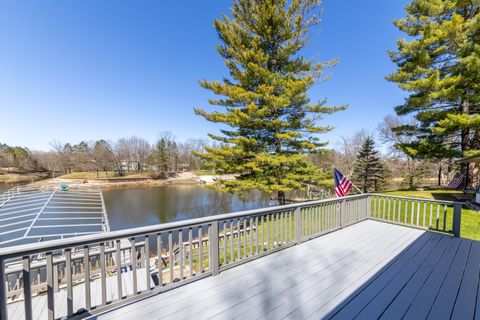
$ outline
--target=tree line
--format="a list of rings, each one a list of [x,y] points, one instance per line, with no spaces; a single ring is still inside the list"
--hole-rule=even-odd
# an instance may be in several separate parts
[[[57,141],[51,143],[52,150],[47,152],[32,151],[27,148],[0,144],[0,167],[9,168],[16,171],[49,171],[60,174],[68,174],[73,172],[96,171],[96,173],[114,171],[119,175],[133,171],[150,171],[155,172],[160,176],[165,176],[168,171],[202,170],[202,160],[192,154],[194,151],[201,152],[210,143],[204,139],[189,139],[183,142],[178,141],[172,134],[166,132],[161,134],[160,138],[153,144],[142,138],[134,136],[125,138],[121,138],[114,142],[102,139],[94,141],[82,141],[76,144],[64,143]]]

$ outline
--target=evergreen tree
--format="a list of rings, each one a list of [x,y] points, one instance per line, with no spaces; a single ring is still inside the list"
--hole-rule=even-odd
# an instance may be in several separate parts
[[[304,189],[307,183],[317,183],[324,174],[306,158],[309,154],[321,151],[326,144],[319,141],[317,134],[331,130],[329,126],[320,126],[317,122],[322,114],[331,114],[346,107],[325,106],[325,101],[311,104],[306,92],[322,77],[325,69],[336,64],[336,60],[323,63],[316,63],[301,56],[298,52],[308,44],[308,30],[318,22],[320,0],[235,0],[231,9],[232,19],[225,15],[214,23],[222,44],[216,48],[230,71],[230,78],[219,81],[201,81],[201,86],[221,97],[208,101],[214,106],[225,107],[223,111],[207,112],[201,109],[195,109],[196,114],[203,116],[208,121],[226,124],[221,135],[209,135],[222,143],[220,147],[206,147],[206,152],[195,154],[204,159],[207,167],[214,169],[221,174],[236,174],[238,179],[215,186],[219,190],[231,192],[242,192],[254,189],[259,189],[269,193],[277,193],[279,203],[285,203],[285,192],[295,189]]]
[[[157,170],[159,170],[161,174],[165,175],[168,170],[169,166],[169,158],[168,149],[166,141],[162,138],[156,143],[155,158],[156,162]]]
[[[391,81],[396,82],[400,88],[410,93],[403,104],[395,108],[398,115],[414,114],[419,125],[406,125],[395,128],[399,133],[416,137],[411,141],[398,146],[412,157],[424,159],[439,160],[456,156],[464,156],[480,148],[480,93],[480,2],[475,0],[414,0],[406,7],[407,17],[393,22],[399,29],[408,35],[409,40],[398,40],[398,51],[389,53],[392,60],[398,65],[398,70],[386,78]]]
[[[363,192],[377,191],[381,188],[385,181],[384,177],[385,173],[385,169],[378,156],[378,152],[374,148],[374,142],[372,138],[368,137],[363,144],[361,149],[359,152],[354,165],[352,178],[353,182],[361,188]]]

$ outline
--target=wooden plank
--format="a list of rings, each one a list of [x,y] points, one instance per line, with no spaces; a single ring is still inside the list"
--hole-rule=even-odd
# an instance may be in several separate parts
[[[428,254],[423,256],[416,256],[388,285],[381,290],[375,298],[371,300],[368,304],[358,315],[358,319],[366,319],[379,318],[384,311],[392,302],[402,289],[404,286],[428,258]],[[442,237],[439,242],[433,249],[432,254],[437,255],[445,249],[449,241],[448,237]]]
[[[405,314],[424,284],[433,271],[440,259],[446,256],[453,258],[459,245],[459,241],[450,241],[447,247],[445,247],[443,252],[440,252],[440,247],[437,253],[435,249],[427,258],[422,265],[413,276],[406,284],[394,300],[384,312],[382,316],[383,319],[388,319],[391,317],[402,316]]]
[[[318,309],[316,313],[319,317],[331,318],[337,315],[337,318],[347,318],[348,314],[352,316],[357,314],[372,299],[417,255],[423,255],[434,247],[434,244],[439,240],[440,236],[429,233],[424,233],[394,261],[382,272],[378,274],[363,285],[363,288],[354,291],[350,288],[334,298],[327,304]]]
[[[480,241],[472,241],[472,245],[463,276],[459,291],[453,311],[452,315],[452,319],[473,319],[475,310],[475,301],[478,294],[480,267]],[[477,308],[478,314],[476,319],[480,319],[480,302]]]
[[[365,222],[364,226],[356,225],[336,232],[306,243],[304,245],[285,250],[258,260],[253,261],[222,273],[218,277],[207,278],[180,288],[167,292],[159,296],[160,300],[152,298],[132,305],[128,308],[123,308],[106,314],[104,318],[113,319],[121,316],[125,318],[156,312],[159,308],[159,302],[163,306],[172,308],[175,304],[179,308],[185,307],[189,301],[201,297],[210,298],[207,294],[213,292],[224,293],[218,289],[223,288],[227,293],[233,289],[241,287],[250,288],[246,284],[258,281],[256,270],[262,270],[266,264],[273,269],[290,267],[291,272],[298,274],[297,267],[303,267],[308,268],[309,264],[305,264],[305,260],[297,259],[296,258],[306,257],[307,253],[325,254],[342,246],[337,240],[341,238],[349,241],[356,240],[351,243],[361,243],[362,240],[379,241],[367,232],[374,222]],[[385,234],[392,231],[392,226],[388,226],[382,230]],[[326,251],[319,252],[316,248],[312,247],[314,243]],[[314,265],[316,263],[308,258],[310,265]]]
[[[400,237],[391,237],[389,242],[389,237],[385,237],[383,241],[377,245],[375,252],[352,256],[352,263],[345,268],[339,275],[330,274],[328,278],[320,283],[316,282],[311,286],[309,285],[305,288],[301,288],[299,294],[294,296],[291,302],[288,302],[288,295],[280,297],[278,306],[269,312],[261,311],[263,314],[261,319],[282,319],[284,318],[297,319],[305,318],[314,314],[319,302],[330,299],[349,287],[359,279],[362,283],[372,276],[377,272],[394,257],[403,250],[417,238],[412,236],[414,233],[409,230],[406,234]],[[352,270],[346,273],[345,270]],[[261,309],[266,309],[263,305]]]
[[[428,319],[449,319],[452,313],[455,302],[461,282],[461,281],[465,268],[472,242],[470,240],[462,239],[461,243],[445,279],[442,285],[434,303],[428,316]]]
[[[405,315],[406,319],[418,319],[420,318],[425,319],[430,311],[434,301],[445,278],[449,270],[458,247],[460,243],[460,238],[450,238],[450,243],[449,247],[442,256],[440,260],[418,294]]]

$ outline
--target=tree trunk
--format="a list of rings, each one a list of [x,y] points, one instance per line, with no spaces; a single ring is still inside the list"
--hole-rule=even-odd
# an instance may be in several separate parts
[[[442,168],[441,164],[440,166],[439,164],[438,171],[438,186],[441,186]]]
[[[278,191],[277,194],[277,199],[279,203],[279,205],[283,205],[286,204],[285,192],[283,191]]]
[[[460,143],[461,148],[462,156],[464,156],[464,152],[468,150],[469,134],[469,128],[462,130],[461,135],[461,145]],[[465,178],[465,184],[464,189],[468,188],[469,184],[468,169],[468,163],[461,163],[460,172]],[[466,99],[462,102],[461,109],[461,113],[464,114],[469,114],[469,104],[467,100]]]

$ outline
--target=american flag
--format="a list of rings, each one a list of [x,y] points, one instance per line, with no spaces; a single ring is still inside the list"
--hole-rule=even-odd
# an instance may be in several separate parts
[[[352,184],[340,171],[335,168],[334,169],[334,173],[335,193],[337,198],[347,196],[352,186]]]

